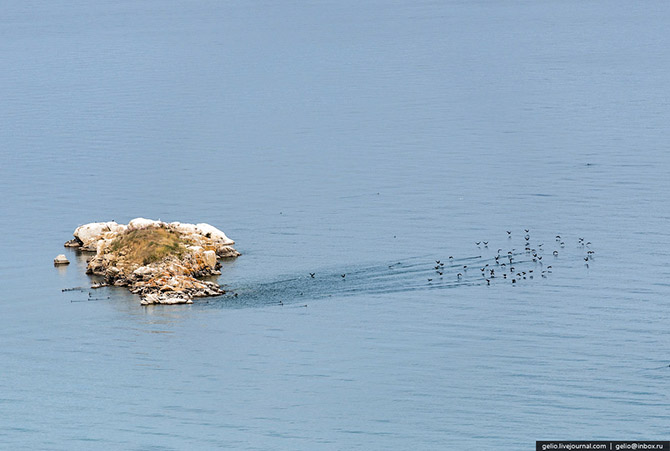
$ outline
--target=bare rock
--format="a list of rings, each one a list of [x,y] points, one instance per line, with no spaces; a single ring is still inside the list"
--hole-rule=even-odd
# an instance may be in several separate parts
[[[64,246],[67,247],[81,247],[83,243],[82,242],[79,238],[76,237],[72,239],[66,242],[65,242]]]
[[[113,221],[109,222],[102,222],[86,224],[79,227],[74,231],[74,237],[82,243],[80,245],[83,250],[95,251],[97,247],[97,242],[107,234],[115,235],[122,232],[126,229],[126,225],[120,225]],[[72,241],[71,239],[68,243]]]
[[[143,297],[141,301],[141,305],[167,304],[167,305],[182,304],[191,304],[194,302],[192,300],[176,295],[167,295],[151,293]]]
[[[64,254],[59,254],[54,260],[54,265],[56,266],[63,265],[67,265],[70,263],[69,261]]]

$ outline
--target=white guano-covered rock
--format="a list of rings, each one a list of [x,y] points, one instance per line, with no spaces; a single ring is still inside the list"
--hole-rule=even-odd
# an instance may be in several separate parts
[[[195,226],[198,233],[212,239],[219,241],[223,245],[233,245],[235,242],[226,236],[225,233],[215,227],[205,223],[200,223]]]
[[[165,224],[164,222],[142,218],[136,218],[128,222],[128,229],[133,230],[140,229],[150,227],[158,227]]]
[[[173,229],[180,233],[187,235],[193,235],[198,233],[194,224],[188,224],[177,222],[173,222],[169,224]]]
[[[87,247],[91,246],[92,243],[94,248],[98,240],[105,234],[109,232],[116,234],[123,232],[127,226],[118,224],[112,221],[110,222],[105,222],[91,223],[80,226],[74,231],[73,235],[82,242],[82,246]]]

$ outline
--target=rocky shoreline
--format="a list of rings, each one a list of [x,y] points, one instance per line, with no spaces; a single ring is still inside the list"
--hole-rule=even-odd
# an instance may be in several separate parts
[[[134,293],[140,295],[142,305],[191,303],[194,298],[220,295],[226,293],[219,285],[213,282],[198,280],[202,277],[221,275],[219,258],[234,258],[241,254],[233,248],[234,241],[230,239],[220,230],[208,224],[189,224],[176,222],[168,223],[141,218],[135,218],[126,225],[112,221],[86,224],[79,227],[73,232],[74,238],[65,243],[65,247],[74,247],[86,252],[95,252],[95,256],[88,261],[87,273],[104,277],[102,282],[93,285],[93,289],[108,285],[126,286]]]

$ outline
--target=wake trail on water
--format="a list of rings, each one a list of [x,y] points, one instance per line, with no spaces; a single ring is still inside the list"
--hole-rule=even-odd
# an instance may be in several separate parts
[[[580,238],[576,245],[567,252],[565,243],[557,235],[555,243],[533,245],[527,233],[525,239],[512,248],[512,239],[504,241],[506,249],[500,248],[496,251],[480,246],[476,255],[453,257],[441,257],[426,255],[410,257],[391,262],[315,270],[311,273],[284,276],[276,280],[227,285],[225,295],[207,300],[210,304],[231,307],[259,306],[274,304],[284,305],[301,303],[325,298],[368,294],[372,295],[419,291],[454,289],[469,286],[483,286],[504,285],[519,286],[550,277],[555,265],[562,264],[574,268],[581,266],[587,267],[596,259],[589,243]]]

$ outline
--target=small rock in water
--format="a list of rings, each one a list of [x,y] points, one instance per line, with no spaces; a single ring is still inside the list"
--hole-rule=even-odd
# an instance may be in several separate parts
[[[55,266],[62,265],[67,265],[70,263],[69,261],[64,254],[59,254],[54,260],[54,264]]]

